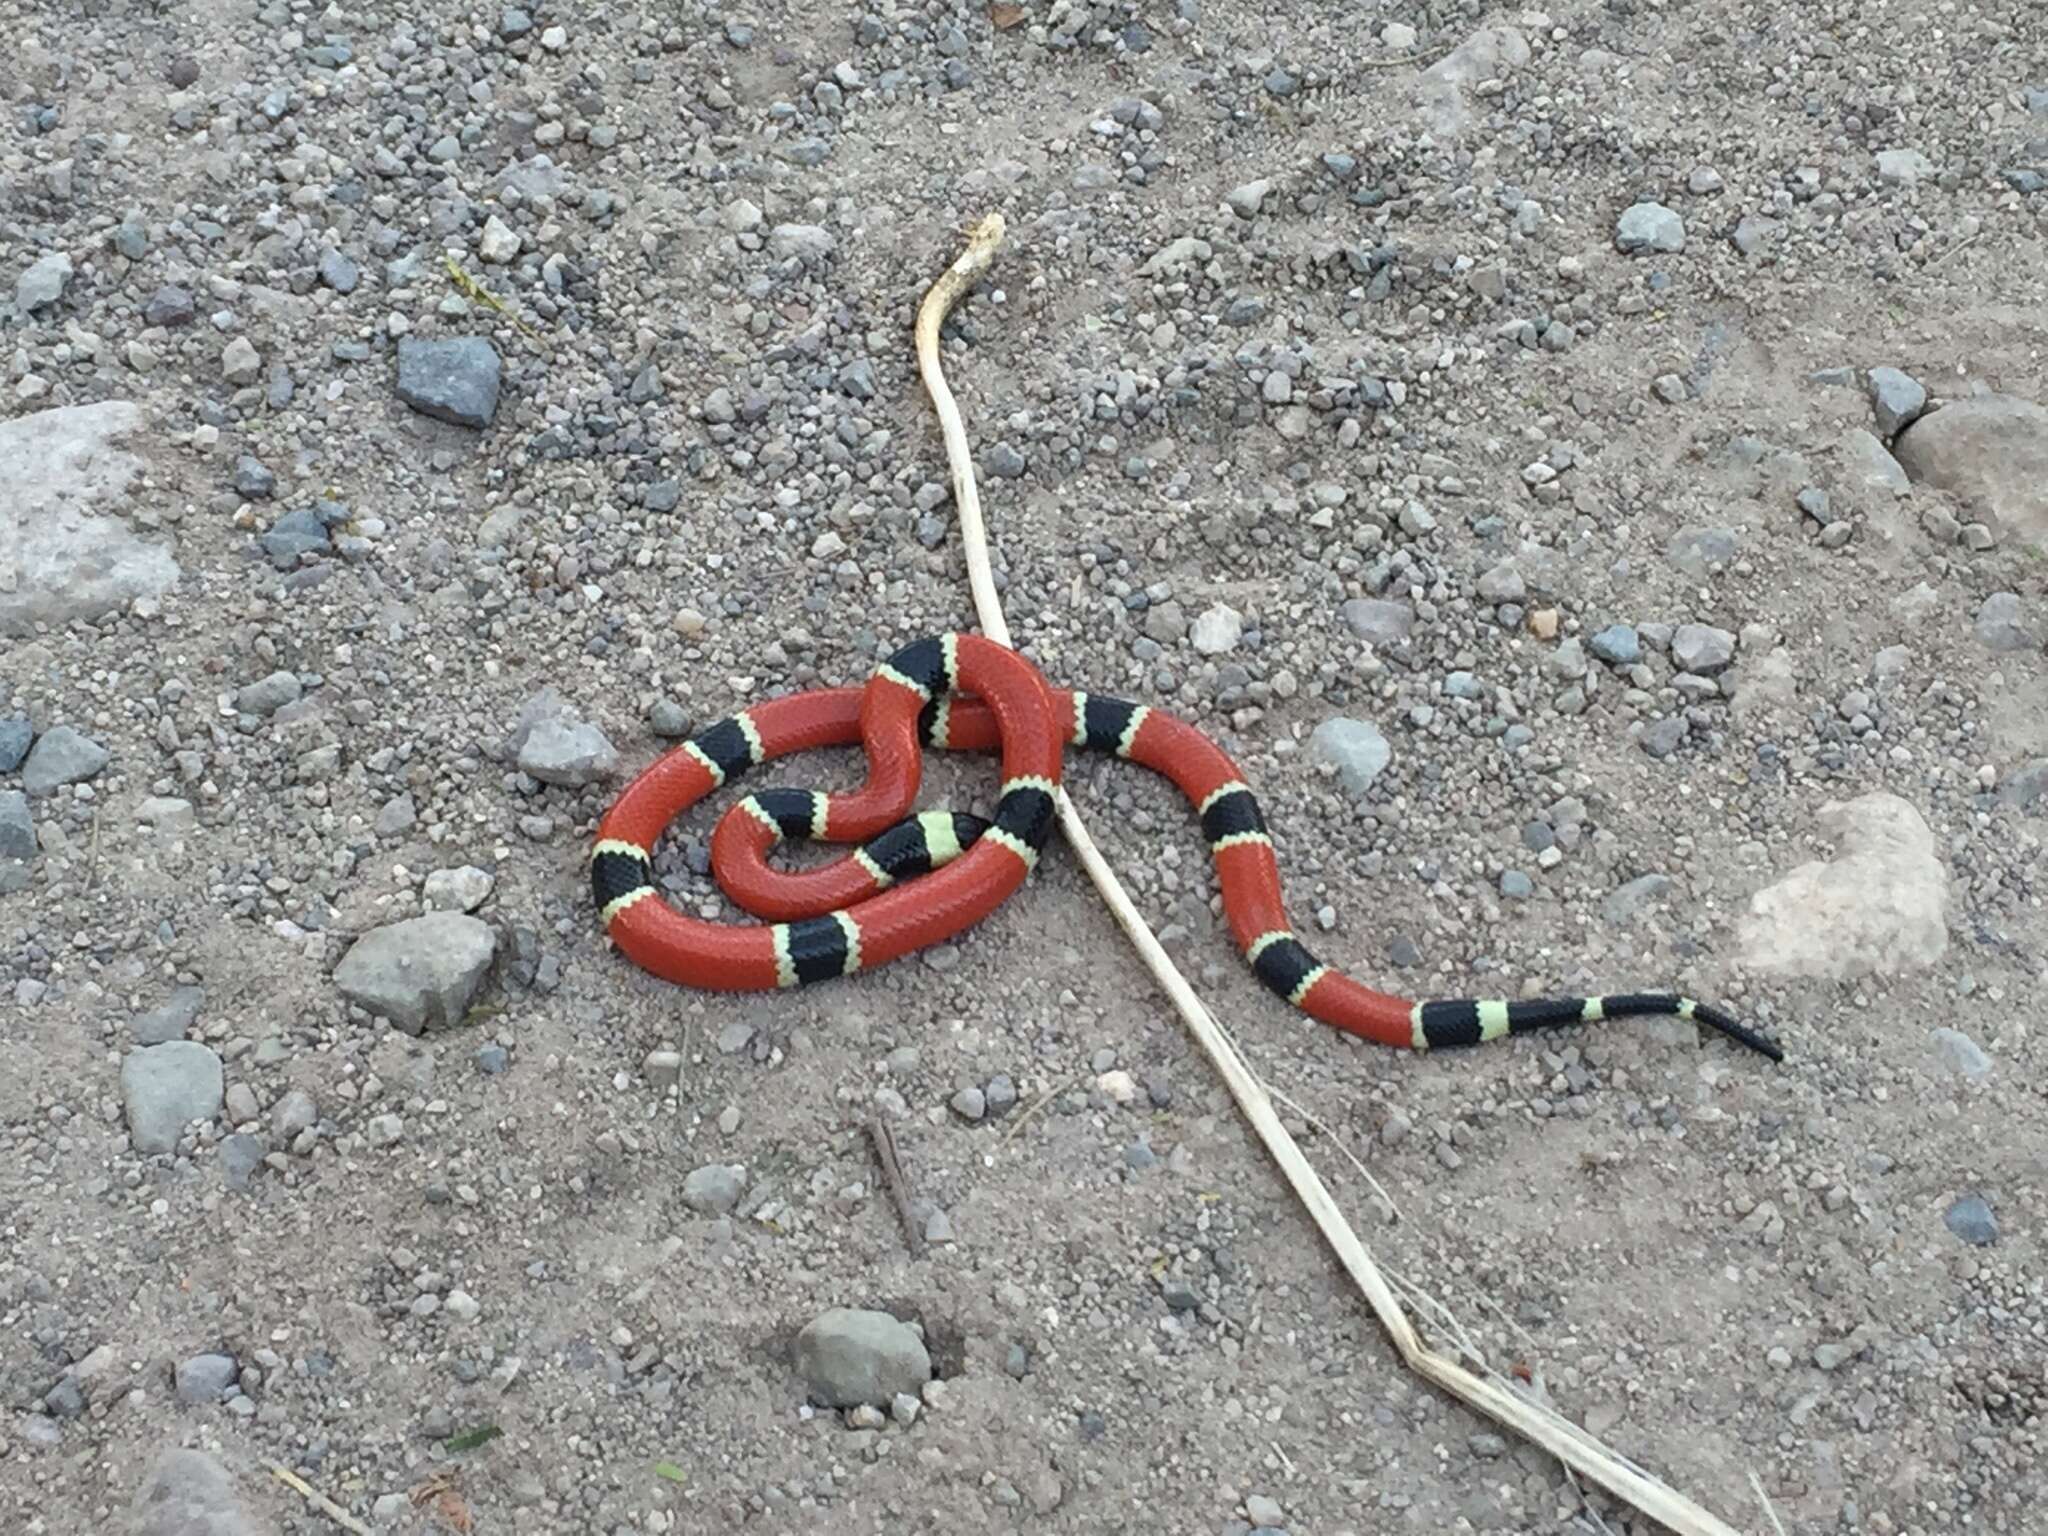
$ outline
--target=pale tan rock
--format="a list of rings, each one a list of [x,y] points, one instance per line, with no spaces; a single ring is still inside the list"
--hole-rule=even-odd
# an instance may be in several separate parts
[[[1989,394],[1956,401],[1919,418],[1897,438],[1892,453],[1913,481],[1945,489],[1966,504],[1960,520],[1977,521],[1987,512],[2018,538],[2048,551],[2048,407],[2016,396]]]
[[[1928,825],[1914,806],[1894,794],[1877,792],[1846,802],[1828,802],[1819,813],[1820,829],[1838,848],[1832,860],[1808,862],[1754,896],[1737,932],[1744,962],[1756,970],[1829,980],[1923,968],[1936,962],[1946,950],[1947,873]]]

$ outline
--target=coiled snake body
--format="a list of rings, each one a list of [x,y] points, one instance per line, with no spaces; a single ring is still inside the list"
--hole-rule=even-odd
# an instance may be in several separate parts
[[[1692,1020],[1780,1061],[1780,1046],[1712,1006],[1666,992],[1577,998],[1413,1001],[1376,990],[1314,958],[1287,921],[1274,845],[1252,792],[1227,754],[1193,725],[1143,704],[1052,688],[1026,657],[983,636],[947,633],[903,646],[860,688],[817,689],[768,701],[706,726],[637,776],[601,821],[589,864],[592,894],[608,937],[632,962],[667,981],[716,990],[772,990],[856,973],[958,935],[989,914],[1024,883],[1050,835],[1066,746],[1115,754],[1167,776],[1193,806],[1213,857],[1233,938],[1263,984],[1314,1019],[1381,1044],[1418,1050],[1469,1045],[1537,1029],[1632,1016],[1665,1015]],[[650,853],[674,817],[756,766],[795,751],[858,742],[868,756],[868,781],[847,795],[775,788],[750,794],[721,819],[711,843],[712,872],[729,899],[764,923],[740,927],[683,916],[656,891]],[[1003,784],[992,820],[934,810],[912,816],[924,745],[1001,753]],[[861,846],[823,867],[799,873],[772,870],[765,858],[778,841],[795,838]]]

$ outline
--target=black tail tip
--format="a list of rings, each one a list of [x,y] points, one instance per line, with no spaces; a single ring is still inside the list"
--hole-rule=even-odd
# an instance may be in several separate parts
[[[1741,1024],[1725,1011],[1707,1004],[1695,1004],[1692,1014],[1694,1020],[1715,1030],[1777,1063],[1783,1063],[1784,1052],[1781,1046],[1769,1036]]]

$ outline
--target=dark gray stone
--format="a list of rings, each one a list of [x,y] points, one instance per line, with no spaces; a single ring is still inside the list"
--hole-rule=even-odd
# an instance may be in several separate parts
[[[21,767],[23,786],[30,796],[47,795],[66,785],[91,779],[104,770],[110,760],[107,749],[68,725],[60,725],[44,733],[35,743]]]
[[[475,428],[489,426],[497,407],[501,382],[501,362],[495,347],[481,336],[444,339],[403,338],[398,344],[398,398],[421,414],[457,425]]]
[[[815,1319],[800,1332],[795,1343],[794,1369],[814,1401],[838,1409],[865,1404],[884,1407],[899,1393],[918,1395],[931,1376],[931,1363],[924,1343],[915,1331],[886,1312],[835,1307]]]
[[[1619,666],[1631,666],[1639,660],[1641,655],[1641,641],[1636,629],[1632,625],[1618,623],[1607,626],[1594,634],[1588,641],[1588,649],[1603,662]]]
[[[1354,635],[1379,646],[1390,645],[1408,637],[1412,631],[1415,617],[1413,608],[1408,602],[1390,599],[1351,598],[1340,606],[1340,616]]]
[[[693,1170],[684,1177],[681,1197],[685,1207],[702,1216],[720,1216],[729,1213],[737,1204],[745,1188],[746,1176],[744,1168],[738,1165],[708,1164]]]
[[[220,1160],[225,1180],[231,1188],[243,1189],[248,1187],[256,1171],[261,1167],[266,1148],[258,1137],[243,1133],[234,1133],[223,1138],[219,1147]]]
[[[143,317],[146,324],[153,327],[173,328],[191,322],[196,312],[195,302],[190,292],[176,285],[165,285],[157,290],[144,305]]]
[[[33,740],[33,728],[26,714],[0,718],[0,773],[13,773],[25,759]]]
[[[1683,251],[1686,235],[1683,219],[1674,210],[1653,202],[1642,202],[1627,208],[1617,221],[1615,237],[1617,248],[1628,254],[1662,253],[1669,254]]]
[[[224,1096],[224,1074],[221,1059],[208,1047],[186,1039],[135,1049],[122,1062],[120,1084],[131,1142],[139,1152],[149,1155],[172,1152],[188,1123],[212,1119],[220,1110]]]
[[[36,858],[38,845],[27,795],[19,790],[0,790],[0,861],[17,861],[25,863]]]
[[[306,554],[329,552],[332,547],[328,524],[316,508],[302,507],[285,512],[257,542],[276,569],[289,570]]]
[[[1955,1236],[1972,1246],[1988,1246],[1997,1240],[1999,1231],[1995,1216],[1987,1202],[1978,1196],[1972,1195],[1955,1200],[1944,1214],[1944,1223]]]
[[[1874,413],[1881,434],[1887,438],[1893,437],[1921,415],[1927,403],[1927,391],[1920,382],[1900,370],[1888,366],[1869,369],[1867,380]]]
[[[174,1369],[174,1387],[179,1401],[193,1405],[202,1405],[219,1401],[238,1380],[240,1371],[233,1356],[217,1353],[207,1353],[191,1357],[179,1363]]]
[[[321,282],[336,293],[346,295],[354,292],[360,282],[361,270],[359,264],[340,251],[330,248],[322,252],[317,271]]]
[[[276,484],[274,472],[252,456],[244,455],[238,458],[232,478],[233,489],[247,499],[267,499],[273,494]]]
[[[151,1046],[185,1038],[204,1007],[205,995],[203,988],[196,986],[184,986],[176,989],[164,1003],[133,1020],[129,1030],[139,1046]]]

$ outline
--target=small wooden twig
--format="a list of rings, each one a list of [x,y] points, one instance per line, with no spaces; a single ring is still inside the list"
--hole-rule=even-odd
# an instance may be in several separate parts
[[[874,1145],[884,1184],[893,1199],[912,1257],[922,1257],[927,1250],[927,1240],[913,1213],[909,1183],[890,1129],[884,1119],[878,1114],[868,1119],[867,1130]]]
[[[279,1464],[271,1463],[269,1469],[273,1476],[297,1492],[309,1503],[353,1536],[373,1536],[369,1529],[351,1516],[346,1510],[319,1492],[293,1473]]]
[[[1006,1144],[1020,1132],[1024,1125],[1057,1096],[1079,1080],[1071,1077],[1050,1089],[1031,1105],[1013,1122],[1005,1133],[1000,1144]]]
[[[1930,272],[1940,267],[1962,251],[1975,244],[1983,238],[1985,231],[1980,230],[1954,245],[1930,262],[1927,268]]]

